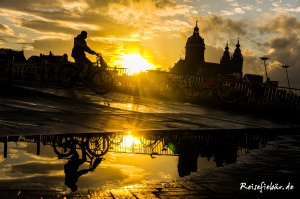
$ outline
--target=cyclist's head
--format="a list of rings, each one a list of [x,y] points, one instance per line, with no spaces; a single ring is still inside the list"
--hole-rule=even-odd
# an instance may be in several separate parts
[[[85,38],[87,38],[87,32],[83,30],[81,33],[81,35]]]
[[[76,184],[75,184],[70,187],[72,192],[78,191],[76,190],[78,189]]]

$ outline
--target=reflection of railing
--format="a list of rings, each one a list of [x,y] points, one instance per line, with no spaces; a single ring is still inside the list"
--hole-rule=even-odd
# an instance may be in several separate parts
[[[150,135],[144,136],[146,135],[135,136],[124,134],[120,134],[116,135],[112,134],[111,136],[110,134],[110,147],[109,151],[112,152],[125,153],[146,154],[150,154],[153,158],[153,155],[178,155],[174,153],[170,150],[170,149],[166,147],[164,140],[164,137],[155,135]]]
[[[62,143],[57,139],[59,136],[63,138],[70,137],[68,138],[75,137],[82,138],[82,137],[92,143],[91,148],[107,152],[146,154],[155,157],[155,155],[165,155],[180,156],[180,154],[198,154],[198,156],[211,158],[212,157],[225,157],[224,151],[230,153],[231,157],[236,156],[239,152],[264,147],[267,141],[272,139],[277,135],[270,135],[262,133],[246,133],[244,134],[241,132],[233,134],[231,133],[218,133],[220,134],[194,132],[180,133],[173,132],[169,133],[162,133],[151,134],[153,133],[131,135],[131,134],[120,133],[116,134],[112,133],[74,135],[70,134],[66,135],[46,135],[24,136],[20,137],[16,136],[8,137],[1,137],[0,141],[5,144],[4,157],[7,157],[7,143],[11,141],[18,142],[22,141],[27,142],[37,143],[37,153],[39,156],[40,144],[61,147],[63,147]]]

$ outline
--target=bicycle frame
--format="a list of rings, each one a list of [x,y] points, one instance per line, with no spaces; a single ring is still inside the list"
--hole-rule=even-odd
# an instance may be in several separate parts
[[[68,62],[63,65],[59,70],[57,75],[58,83],[64,88],[71,88],[75,85],[77,84],[88,83],[90,88],[97,94],[104,94],[110,92],[113,86],[114,81],[113,78],[112,74],[107,70],[108,67],[104,59],[100,56],[97,57],[97,62],[93,63],[93,65],[91,69],[86,76],[86,78],[81,78],[80,75],[81,71],[79,66],[78,63]]]
[[[236,90],[230,85],[230,81],[227,82],[222,76],[220,76],[214,85],[209,85],[211,86],[203,88],[199,91],[198,98],[199,99],[205,99],[212,98],[213,96],[214,100],[216,100],[220,99],[222,102],[229,103],[244,103],[245,101],[245,95],[240,91]]]

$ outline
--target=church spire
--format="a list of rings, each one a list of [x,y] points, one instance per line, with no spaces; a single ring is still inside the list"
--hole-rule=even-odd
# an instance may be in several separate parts
[[[243,59],[243,57],[241,53],[239,41],[239,37],[238,40],[238,41],[236,45],[236,48],[233,55],[233,59],[239,60],[237,59]]]
[[[226,44],[225,50],[222,57],[220,62],[221,64],[225,64],[230,62],[230,56],[228,44],[228,40]]]
[[[198,20],[196,20],[196,25],[194,29],[194,33],[192,34],[199,34],[199,29],[197,24],[198,22]]]

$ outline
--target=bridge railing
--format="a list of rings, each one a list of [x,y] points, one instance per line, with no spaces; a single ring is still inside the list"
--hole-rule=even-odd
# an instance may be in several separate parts
[[[127,68],[119,68],[114,67],[107,69],[111,71],[115,79],[115,91],[134,91],[135,93],[149,95],[149,94],[162,95],[169,95],[166,88],[172,83],[177,85],[183,98],[197,98],[198,95],[201,89],[207,87],[207,78],[198,76],[176,74],[160,71],[153,71],[143,72],[139,74],[134,74]],[[57,74],[59,69],[63,63],[49,63],[45,61],[39,64],[21,63],[13,63],[11,66],[11,79],[24,81],[39,82],[42,84],[57,84]],[[264,102],[269,106],[273,106],[292,107],[299,108],[300,100],[300,89],[274,86],[270,85],[264,87]],[[249,104],[254,91],[251,87],[251,83],[240,81],[224,80],[222,87],[233,87],[235,90],[243,92],[248,99]],[[2,76],[8,69],[2,63],[1,72]]]

